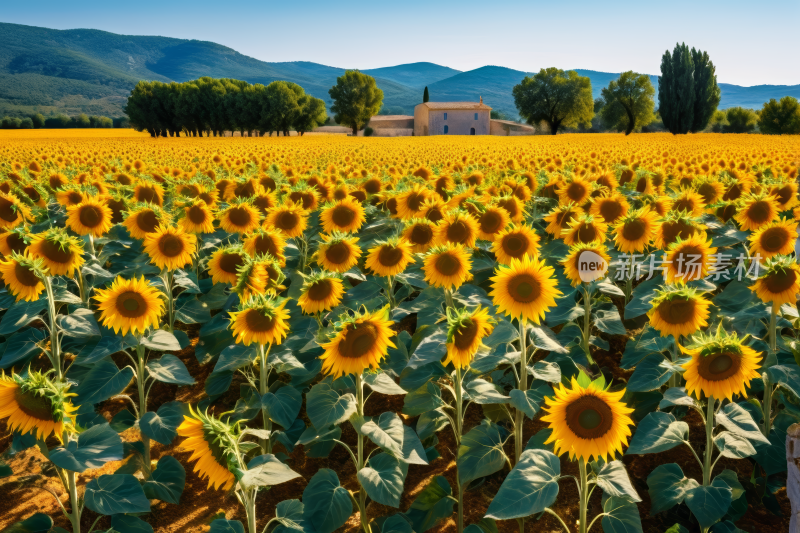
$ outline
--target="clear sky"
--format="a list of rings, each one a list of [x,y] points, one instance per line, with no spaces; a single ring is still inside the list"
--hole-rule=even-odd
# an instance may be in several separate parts
[[[718,81],[743,85],[777,84],[800,85],[800,47],[795,26],[800,17],[800,0],[676,0],[657,2],[650,0],[563,1],[555,0],[409,0],[388,2],[384,0],[303,1],[243,0],[137,0],[129,3],[116,0],[1,0],[0,21],[61,29],[90,28],[131,35],[157,35],[217,42],[263,61],[310,61],[338,67],[367,69],[426,60],[463,71],[486,65],[498,65],[525,71],[535,71],[542,67],[579,68],[610,72],[630,70],[658,75],[661,55],[678,41],[708,51],[717,68]]]

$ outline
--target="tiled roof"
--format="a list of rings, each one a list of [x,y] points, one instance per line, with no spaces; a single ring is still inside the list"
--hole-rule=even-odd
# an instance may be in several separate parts
[[[426,106],[430,109],[463,110],[481,109],[479,110],[491,110],[492,108],[480,102],[428,102],[426,103],[420,104]]]

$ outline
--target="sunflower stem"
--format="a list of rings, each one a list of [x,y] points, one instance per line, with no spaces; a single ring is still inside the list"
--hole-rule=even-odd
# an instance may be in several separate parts
[[[136,346],[137,358],[137,363],[136,367],[137,377],[137,384],[139,400],[139,421],[147,413],[147,395],[145,391],[146,381],[145,371],[146,367],[145,356],[145,347],[140,343]],[[144,473],[145,478],[149,478],[151,470],[150,438],[142,432],[140,426],[140,433],[144,450]]]
[[[463,428],[463,407],[462,384],[462,372],[460,367],[456,365],[455,374],[455,382],[456,418],[456,429],[455,433],[456,439],[456,450],[460,447]],[[456,471],[456,478],[458,490],[457,529],[457,533],[462,533],[464,528],[463,499],[464,488],[461,483],[459,470],[457,466]]]
[[[585,533],[588,531],[587,512],[589,495],[587,470],[585,460],[581,457],[578,462],[579,470],[579,477],[580,487],[579,496],[580,500],[579,517],[579,533]]]
[[[674,344],[672,356],[672,360],[673,364],[677,364],[677,363],[680,358],[680,343],[679,345],[680,336],[673,336]],[[677,372],[673,372],[669,379],[669,387],[677,387],[680,382],[680,374]]]
[[[627,306],[631,299],[633,290],[633,280],[632,273],[628,273],[630,274],[626,277],[625,298],[625,305]]]
[[[587,288],[583,286],[584,294],[584,315],[583,338],[583,347],[589,363],[593,363],[593,361],[590,350],[591,319],[592,299]]]
[[[446,308],[454,308],[454,303],[452,293],[453,292],[449,289],[444,289],[445,297]]]
[[[772,398],[774,390],[767,373],[766,372],[762,374],[762,380],[764,384],[764,392],[762,406],[763,413],[762,432],[764,436],[768,438],[771,430],[771,418]]]
[[[172,271],[166,270],[164,275],[162,277],[165,287],[168,304],[167,311],[168,329],[169,333],[174,331],[174,308],[173,285],[174,276]]]
[[[394,294],[394,276],[388,276],[387,279],[388,290],[387,293],[388,298],[391,308],[393,308],[396,306]]]
[[[710,484],[711,473],[713,466],[712,462],[713,446],[714,412],[716,400],[713,396],[709,398],[708,397],[705,421],[706,437],[706,445],[703,468],[703,486],[709,486]]]
[[[72,525],[73,533],[80,533],[81,529],[80,519],[81,515],[81,511],[79,505],[78,494],[76,480],[76,473],[68,470],[66,473],[68,480],[68,485],[70,497],[71,512],[69,516]]]
[[[777,354],[777,317],[778,311],[780,306],[773,302],[772,301],[771,309],[769,329],[769,348],[771,354]]]
[[[520,367],[518,387],[524,394],[528,387],[527,360],[527,339],[526,330],[527,320],[524,318],[519,318],[519,325],[520,353]],[[525,413],[521,410],[517,408],[516,412],[514,429],[515,435],[515,465],[519,462],[521,454],[524,448],[523,436],[524,422]]]
[[[54,293],[52,283],[52,278],[49,276],[44,276],[44,282],[47,294],[48,304],[48,310],[50,325],[50,348],[51,362],[56,372],[57,381],[64,382],[64,375],[62,366],[60,345],[58,337],[58,330],[56,322],[57,315],[56,310]]]
[[[260,375],[259,392],[262,397],[268,392],[268,381],[269,375],[267,365],[267,359],[272,343],[268,343],[266,350],[263,344],[259,344],[259,357]],[[262,419],[264,429],[271,432],[272,428],[272,422],[262,405]],[[271,453],[271,437],[268,439],[259,439],[262,450],[262,454],[266,454]]]
[[[359,487],[359,496],[358,500],[359,506],[361,527],[365,533],[371,533],[366,510],[366,490],[361,484]],[[364,399],[362,377],[361,373],[355,374],[356,380],[356,391],[357,413],[363,419],[364,411]],[[364,466],[364,436],[357,432],[357,467],[356,472],[359,473]]]

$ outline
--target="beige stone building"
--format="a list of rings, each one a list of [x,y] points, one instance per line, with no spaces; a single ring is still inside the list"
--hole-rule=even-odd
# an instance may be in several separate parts
[[[481,97],[480,102],[428,102],[417,105],[414,112],[414,136],[442,135],[490,135],[490,113],[492,108],[484,104]]]

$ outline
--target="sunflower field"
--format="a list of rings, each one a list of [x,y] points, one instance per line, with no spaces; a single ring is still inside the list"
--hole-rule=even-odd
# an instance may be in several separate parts
[[[722,533],[788,530],[785,441],[789,426],[800,421],[800,339],[797,335],[800,274],[797,258],[799,139],[750,135],[562,135],[554,137],[304,138],[150,138],[132,131],[0,132],[0,499],[0,527],[12,532],[411,533],[435,532]]]

